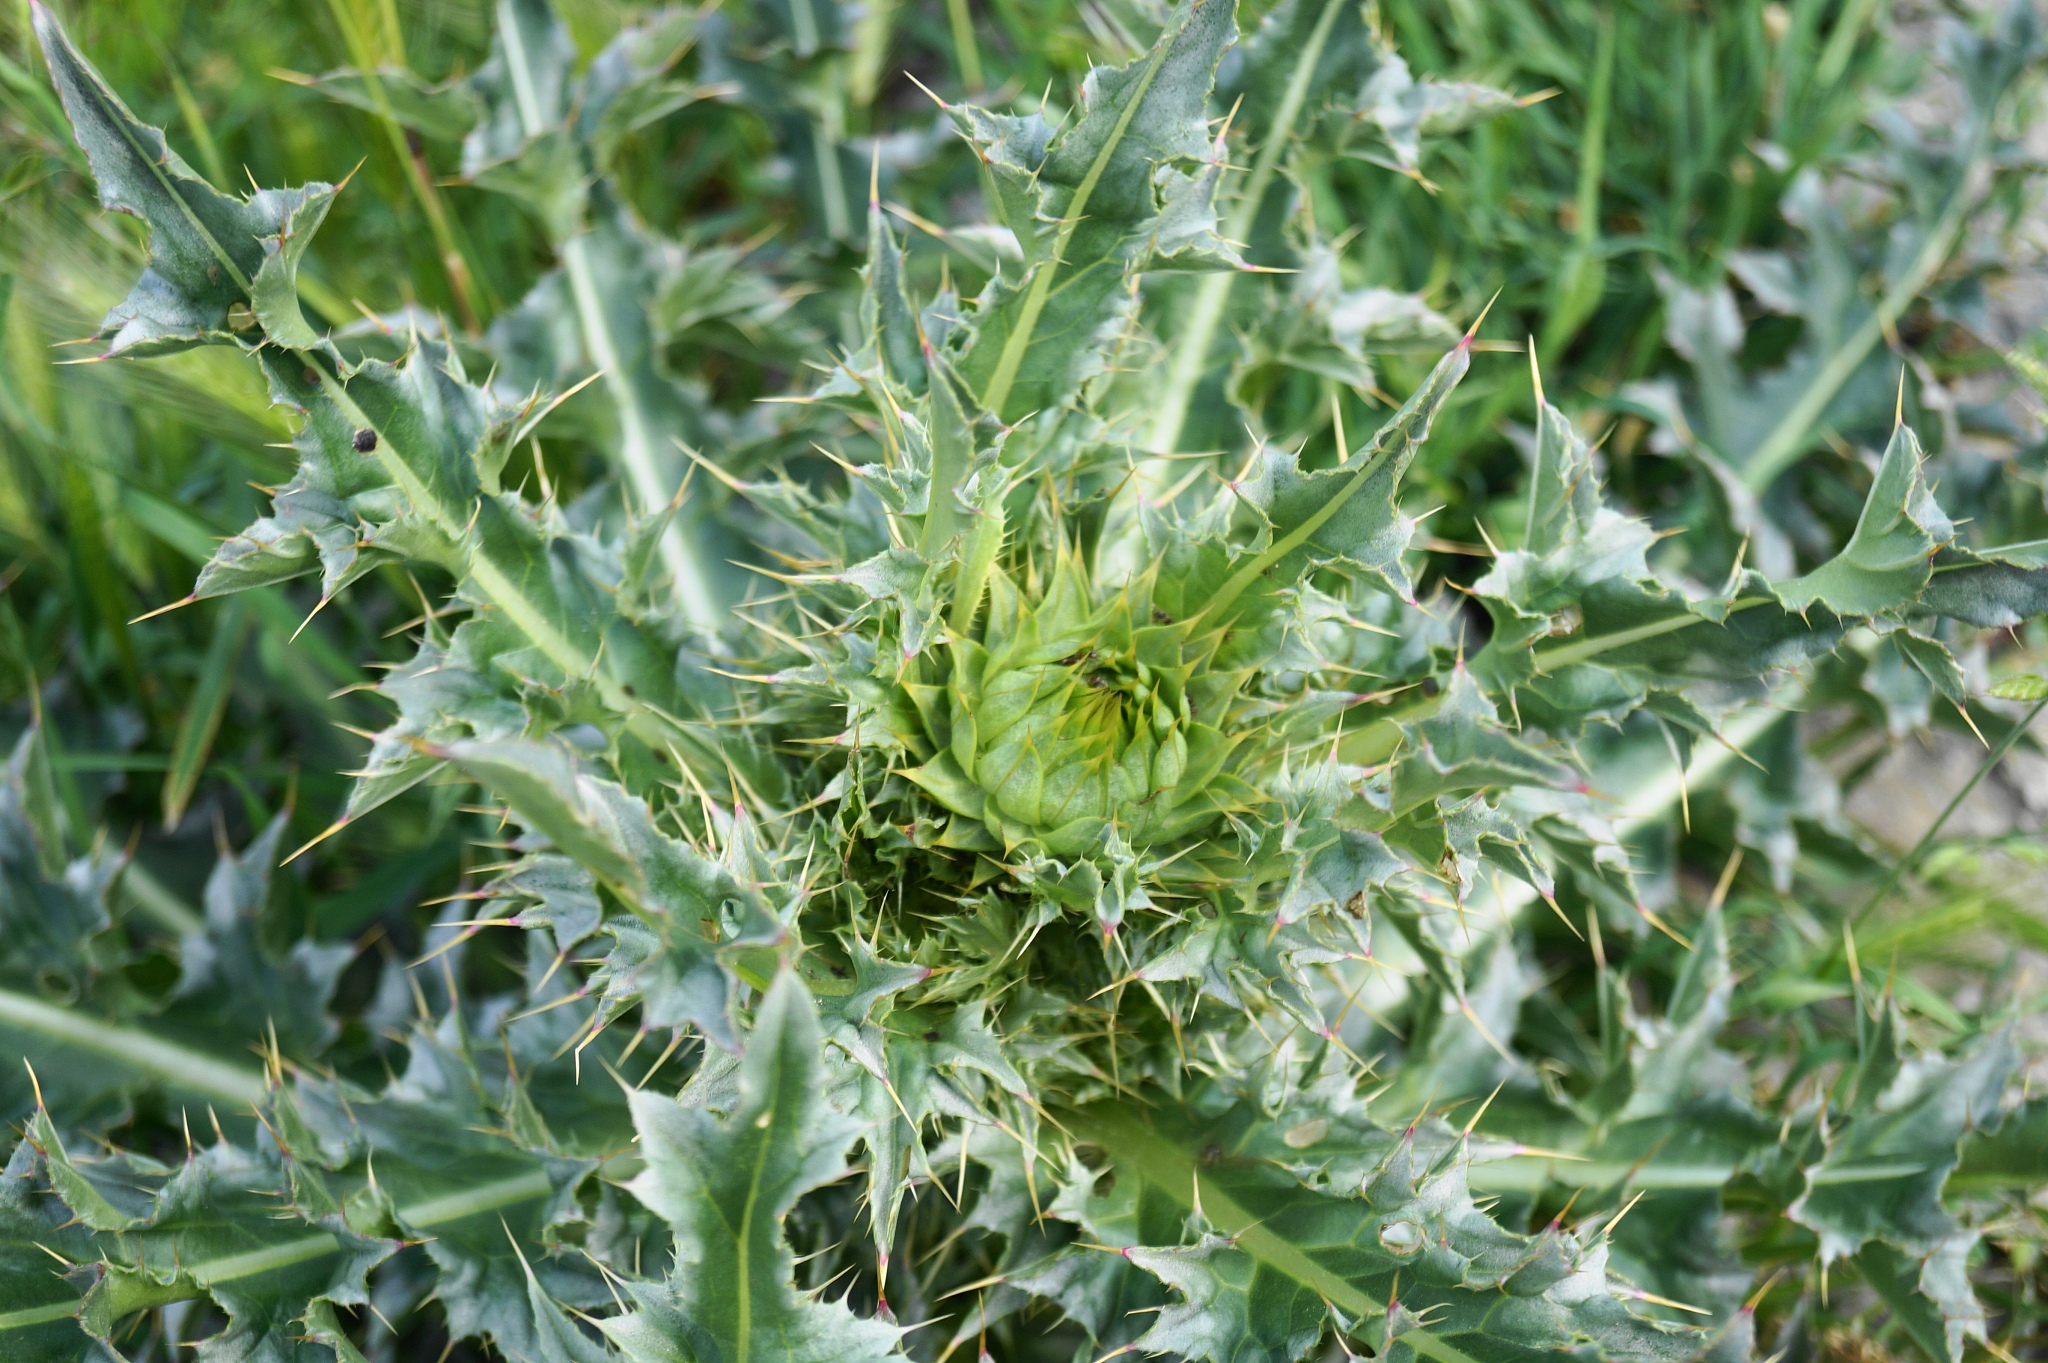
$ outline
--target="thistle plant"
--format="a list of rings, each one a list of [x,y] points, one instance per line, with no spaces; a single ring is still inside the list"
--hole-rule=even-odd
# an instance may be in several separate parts
[[[1937,1363],[2028,1347],[2018,1259],[2048,1169],[2006,995],[1964,1009],[1857,951],[1861,921],[1824,895],[1793,919],[1809,1014],[1776,1025],[1744,983],[1759,928],[1729,903],[1739,858],[1701,903],[1655,887],[1643,829],[1683,827],[1720,782],[1770,887],[1792,884],[1805,754],[1784,712],[1878,650],[2007,737],[2035,716],[1976,696],[1957,647],[2048,614],[2048,546],[1975,540],[1942,506],[1901,405],[1851,532],[1793,572],[1733,561],[1715,582],[1672,571],[1650,522],[1610,498],[1593,440],[1546,396],[1535,345],[1522,533],[1462,590],[1425,571],[1409,478],[1477,362],[1484,313],[1460,331],[1417,299],[1336,288],[1335,248],[1294,228],[1296,340],[1260,362],[1369,389],[1373,347],[1442,349],[1387,421],[1354,441],[1335,408],[1328,458],[1271,429],[1285,407],[1245,369],[1234,386],[1253,440],[1231,477],[1178,488],[1167,459],[1233,289],[1269,289],[1257,228],[1293,154],[1370,155],[1416,173],[1423,146],[1520,102],[1489,86],[1415,81],[1368,9],[1280,6],[1249,37],[1229,0],[1184,0],[1129,61],[1091,70],[1068,113],[941,102],[980,176],[995,261],[972,296],[926,274],[891,224],[873,148],[856,319],[841,353],[763,416],[684,427],[687,388],[658,362],[648,295],[666,249],[612,188],[611,117],[681,99],[667,73],[714,17],[661,13],[576,70],[563,30],[537,0],[506,0],[491,64],[460,86],[406,88],[409,119],[468,130],[467,170],[533,208],[561,263],[487,333],[381,328],[368,342],[309,322],[296,276],[340,189],[220,191],[136,117],[43,7],[35,32],[105,206],[144,220],[150,264],[95,337],[108,360],[220,346],[257,368],[294,427],[297,476],[198,573],[190,603],[317,577],[320,604],[393,567],[426,575],[416,654],[373,683],[390,708],[331,833],[426,783],[484,793],[476,830],[501,854],[448,901],[419,962],[389,962],[357,1013],[390,1047],[348,1055],[329,1010],[349,958],[270,910],[284,823],[221,857],[165,986],[123,953],[133,925],[109,906],[126,858],[55,823],[50,731],[24,733],[0,791],[0,1030],[30,1063],[1,1093],[24,1125],[0,1187],[0,1349],[28,1359],[410,1359],[431,1346],[530,1360],[1100,1359],[1133,1352],[1196,1359],[1729,1360],[1808,1347],[1843,1300]],[[606,394],[608,481],[575,505],[507,476],[585,376]],[[179,1140],[144,1150],[91,1140],[136,1121],[137,1095],[180,1111]],[[751,60],[814,59],[819,14],[800,2]],[[763,584],[743,593],[704,566],[714,524]],[[2014,20],[1995,39],[2001,71],[2035,61],[2032,30]],[[1261,148],[1239,187],[1224,119],[1236,108]],[[847,170],[830,118],[793,141]],[[340,99],[377,102],[361,69],[327,80]],[[1132,400],[1166,355],[1164,406]]]

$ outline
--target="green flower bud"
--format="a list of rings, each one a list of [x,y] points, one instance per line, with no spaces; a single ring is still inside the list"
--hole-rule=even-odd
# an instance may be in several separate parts
[[[989,836],[1005,851],[1031,845],[1057,857],[1088,857],[1112,828],[1132,848],[1156,847],[1201,832],[1228,810],[1246,807],[1260,797],[1230,769],[1245,734],[1225,731],[1235,680],[1207,672],[1211,643],[1198,622],[1155,623],[1148,577],[1097,603],[1078,561],[1066,560],[1035,603],[1000,573],[992,582],[989,616],[981,639],[954,639],[946,654],[917,661],[922,675],[904,678],[925,724],[931,760],[905,774],[970,826],[948,835],[955,846],[980,845]],[[1188,692],[1198,686],[1211,697],[1222,680],[1226,703],[1205,702],[1200,723]]]

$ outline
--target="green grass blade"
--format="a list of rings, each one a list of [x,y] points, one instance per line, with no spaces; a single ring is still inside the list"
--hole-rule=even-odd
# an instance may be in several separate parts
[[[238,598],[229,602],[221,613],[198,678],[176,730],[169,767],[161,792],[165,828],[174,829],[182,820],[209,757],[231,694],[235,671],[250,626],[248,607]]]

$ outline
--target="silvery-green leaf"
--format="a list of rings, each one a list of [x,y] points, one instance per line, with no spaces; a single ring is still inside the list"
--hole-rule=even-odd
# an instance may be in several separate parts
[[[170,149],[161,131],[140,123],[72,43],[49,10],[37,3],[33,23],[65,109],[98,181],[103,207],[141,217],[151,228],[149,264],[127,298],[108,313],[95,337],[108,342],[104,354],[158,355],[213,341],[225,341],[260,324],[282,345],[308,345],[315,340],[296,305],[294,276],[298,260],[333,196],[333,186],[314,184],[295,190],[258,191],[244,200],[213,189]],[[238,322],[235,308],[248,315]]]
[[[658,827],[645,803],[616,784],[579,772],[572,756],[560,745],[463,741],[449,745],[441,754],[508,802],[518,819],[623,896],[638,914],[609,928],[619,944],[606,966],[605,994],[611,1007],[622,1008],[639,998],[648,1005],[652,1026],[695,1024],[720,1043],[730,1045],[733,981],[718,956],[721,945],[774,943],[785,930],[753,890]]]
[[[400,124],[437,140],[459,140],[468,135],[483,115],[480,102],[468,79],[432,85],[408,69],[385,64],[372,71],[340,69],[310,79],[310,86],[328,98],[372,114],[383,115],[387,110]]]
[[[1805,1170],[1806,1187],[1787,1214],[1820,1235],[1822,1253],[1831,1258],[1851,1254],[1879,1238],[1900,1249],[1926,1254],[1956,1231],[1956,1223],[1941,1204],[1941,1187],[1958,1160],[1957,1145],[1976,1125],[1991,1125],[2016,1056],[2010,1038],[2002,1032],[1981,1038],[1955,1059],[1930,1054],[1901,1056],[1865,1050],[1863,1069],[1881,1065],[1870,1083],[1860,1083],[1853,1095],[1862,1112],[1829,1141],[1821,1160]]]
[[[792,1281],[795,1260],[782,1232],[782,1220],[803,1192],[845,1176],[845,1153],[857,1133],[857,1124],[818,1101],[820,1027],[815,1006],[795,974],[784,972],[764,994],[742,1053],[737,1107],[726,1118],[644,1090],[631,1095],[645,1168],[630,1185],[635,1195],[670,1224],[676,1236],[675,1269],[664,1282],[630,1285],[631,1311],[601,1323],[606,1334],[634,1363],[665,1363],[678,1358],[739,1360],[770,1358],[796,1363],[869,1363],[897,1355],[898,1327],[855,1316],[844,1304],[802,1296]]]
[[[396,1249],[390,1241],[357,1234],[332,1212],[295,1206],[278,1152],[245,1151],[223,1142],[196,1153],[169,1176],[152,1178],[137,1210],[116,1225],[107,1219],[108,1204],[89,1185],[91,1160],[74,1161],[45,1113],[39,1113],[28,1134],[46,1163],[53,1190],[87,1226],[121,1233],[104,1237],[93,1247],[105,1260],[105,1272],[83,1297],[79,1316],[86,1332],[109,1343],[132,1313],[174,1301],[209,1296],[228,1318],[226,1330],[202,1343],[202,1356],[228,1363],[259,1363],[296,1358],[295,1328],[315,1301],[358,1305],[366,1300],[365,1275]]]
[[[1034,128],[955,111],[968,136],[995,134],[1005,146],[1029,136],[1005,161],[1018,169],[1001,171],[1017,189],[1001,196],[1015,203],[1007,223],[1024,244],[1025,269],[1017,274],[998,272],[971,309],[971,335],[958,359],[959,375],[996,416],[1005,421],[1060,406],[1101,363],[1101,353],[1127,306],[1126,275],[1145,261],[1163,224],[1153,174],[1162,167],[1205,160],[1211,152],[1205,112],[1217,61],[1235,33],[1233,0],[1186,0],[1150,53],[1121,68],[1097,67],[1082,89],[1085,112],[1073,125],[1040,144]],[[1185,223],[1196,204],[1182,194],[1173,203],[1174,218]],[[1021,175],[1037,194],[1037,204],[1025,218],[1029,197],[1015,177]]]
[[[1514,96],[1489,86],[1466,82],[1416,81],[1400,55],[1386,52],[1362,93],[1360,113],[1380,131],[1400,167],[1412,171],[1420,164],[1422,139],[1450,135],[1517,106]]]
[[[1142,1116],[1109,1108],[1091,1109],[1084,1121],[1122,1179],[1140,1180],[1191,1211],[1197,1206],[1215,1231],[1189,1245],[1181,1240],[1124,1250],[1125,1257],[1159,1275],[1179,1296],[1140,1343],[1221,1363],[1244,1357],[1290,1363],[1334,1331],[1370,1344],[1385,1358],[1438,1357],[1446,1347],[1482,1361],[1522,1357],[1525,1351],[1586,1347],[1609,1359],[1689,1359],[1704,1356],[1740,1357],[1745,1341],[1655,1323],[1633,1314],[1605,1273],[1607,1247],[1552,1229],[1532,1238],[1513,1234],[1491,1221],[1470,1201],[1461,1154],[1426,1161],[1409,1136],[1392,1136],[1359,1187],[1316,1191],[1255,1154],[1298,1123],[1287,1117],[1271,1120],[1244,1103],[1207,1122],[1175,1111]],[[1332,1129],[1327,1123],[1301,1133],[1308,1159]]]
[[[1953,538],[1954,528],[1933,498],[1922,471],[1923,458],[1916,436],[1903,423],[1895,429],[1852,536],[1840,553],[1813,572],[1782,585],[1779,594],[1786,605],[1798,610],[1817,602],[1842,615],[1873,615],[1905,606],[1918,596],[1929,580],[1933,555]]]

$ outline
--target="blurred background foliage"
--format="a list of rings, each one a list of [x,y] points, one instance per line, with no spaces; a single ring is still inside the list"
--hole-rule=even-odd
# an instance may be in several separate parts
[[[1989,44],[1935,42],[1937,7],[1880,0],[1381,0],[1370,19],[1418,78],[1479,82],[1514,95],[1516,107],[1402,153],[1308,137],[1249,224],[1251,258],[1289,272],[1238,281],[1166,435],[1133,456],[1173,454],[1172,477],[1230,476],[1253,433],[1330,458],[1335,420],[1367,430],[1420,381],[1447,331],[1485,314],[1482,354],[1412,475],[1434,583],[1470,583],[1493,545],[1519,541],[1533,343],[1551,397],[1600,437],[1611,494],[1668,529],[1658,567],[1712,585],[1746,561],[1780,576],[1826,559],[1848,536],[1897,405],[1925,437],[1943,505],[1983,543],[2048,537],[2048,449],[2033,413],[2046,390],[2036,89]],[[0,58],[0,742],[41,720],[39,830],[70,857],[100,847],[133,852],[114,894],[144,951],[126,966],[134,990],[165,993],[219,847],[243,845],[282,813],[288,850],[328,827],[384,714],[359,691],[448,590],[388,566],[332,603],[298,583],[176,609],[217,540],[251,521],[291,470],[286,420],[239,357],[206,347],[147,364],[70,365],[63,342],[91,333],[143,258],[140,224],[101,212],[15,0],[6,0]],[[1065,109],[1089,66],[1145,50],[1164,17],[1148,0],[884,0],[831,10],[825,32],[803,0],[724,0],[646,102],[608,125],[605,167],[648,260],[652,358],[691,441],[734,478],[782,465],[822,481],[864,436],[810,411],[759,400],[802,388],[853,344],[869,179],[910,245],[916,295],[978,288],[1003,241],[979,223],[973,153],[939,125],[931,98]],[[72,0],[63,19],[117,89],[217,186],[354,177],[300,271],[304,307],[357,352],[398,351],[410,330],[447,333],[475,371],[564,388],[592,369],[535,335],[520,304],[558,262],[560,233],[519,198],[464,177],[465,111],[443,84],[483,65],[496,20],[485,0]],[[1642,875],[1666,897],[1726,898],[1737,943],[1737,1027],[1850,993],[1838,932],[1807,906],[1880,873],[1884,840],[1910,843],[2012,718],[1975,702],[1961,710],[1879,646],[1830,661],[1757,759],[1644,843]],[[444,898],[494,855],[495,824],[446,784],[418,787],[294,861],[271,885],[274,935],[353,945],[338,991],[341,1066],[378,1051],[383,963],[415,955]],[[1953,1004],[2021,993],[2048,951],[2038,820],[2048,795],[2026,749],[1976,794],[1862,951],[1909,963],[1900,994],[1938,1033]],[[506,469],[595,519],[614,505],[612,407],[586,392]],[[2005,1310],[2038,1320],[2040,1218],[2018,1210],[1999,1228]],[[2039,666],[2048,646],[2027,634],[1950,641],[1975,681]],[[647,8],[614,0],[566,0],[558,7],[585,62]],[[1159,404],[1175,359],[1136,334],[1116,387],[1134,410]],[[1790,1085],[1832,1054],[1803,1016],[1767,1042]],[[1143,317],[1194,307],[1196,281],[1147,283]],[[465,969],[512,978],[520,963],[473,950]]]

